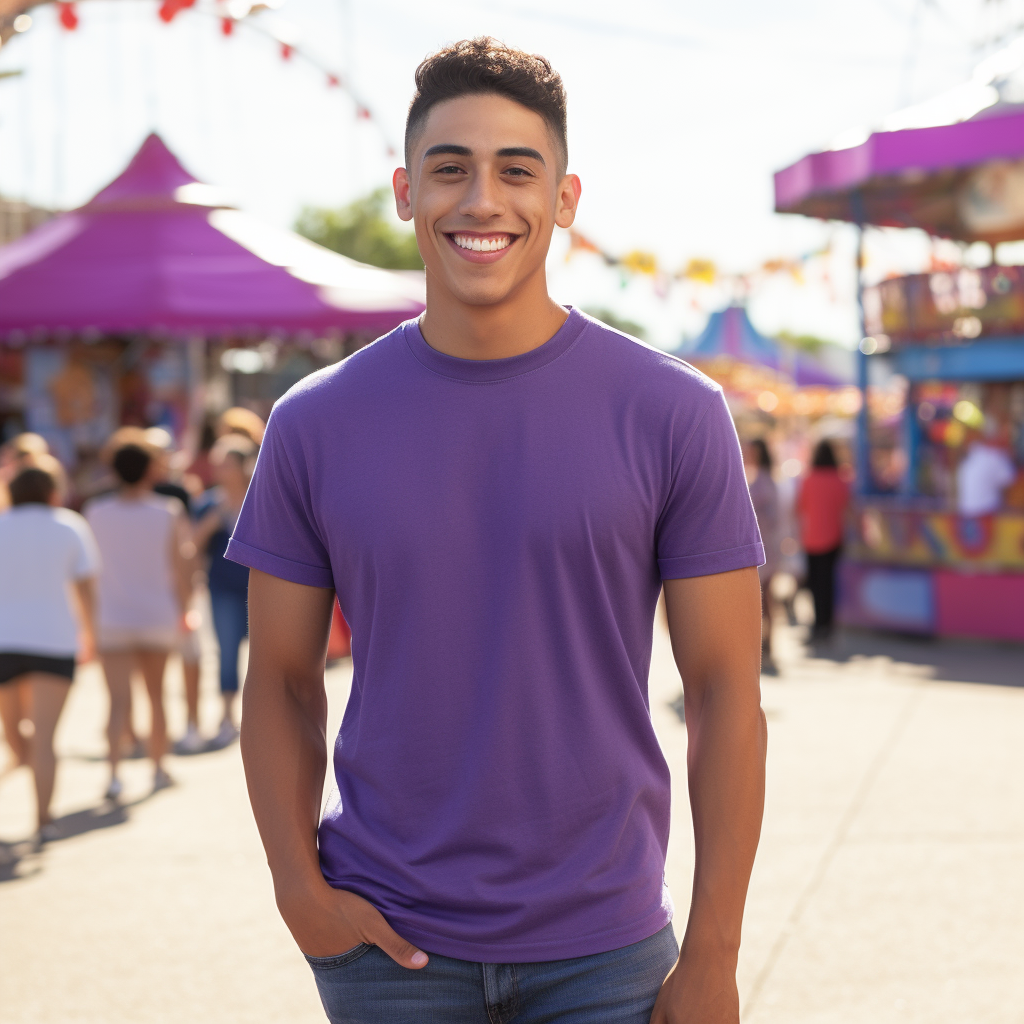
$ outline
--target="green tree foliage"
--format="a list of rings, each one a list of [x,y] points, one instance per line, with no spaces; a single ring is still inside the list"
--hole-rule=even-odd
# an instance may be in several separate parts
[[[623,332],[641,340],[645,340],[646,329],[640,324],[621,317],[612,311],[604,308],[585,308],[584,312],[615,330]]]
[[[385,212],[392,195],[390,188],[382,187],[340,209],[304,207],[294,227],[298,233],[323,246],[363,263],[389,269],[422,269],[423,265],[413,232],[397,229],[387,218]]]
[[[791,347],[813,354],[820,352],[823,347],[834,345],[836,343],[811,335],[800,335],[784,330],[779,332],[776,336],[779,341]]]

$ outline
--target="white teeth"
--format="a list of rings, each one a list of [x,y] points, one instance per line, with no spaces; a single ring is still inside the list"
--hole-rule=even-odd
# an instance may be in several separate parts
[[[500,250],[505,248],[511,243],[511,237],[506,235],[488,238],[458,234],[452,236],[457,245],[462,248],[480,252],[488,252]]]

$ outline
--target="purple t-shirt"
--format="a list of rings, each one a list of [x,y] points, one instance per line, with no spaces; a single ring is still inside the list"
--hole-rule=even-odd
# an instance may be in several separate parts
[[[576,957],[615,949],[651,936],[669,921],[673,911],[663,878],[669,823],[671,779],[650,720],[647,687],[655,609],[662,579],[706,575],[760,564],[764,558],[733,425],[719,387],[688,365],[572,311],[562,328],[538,349],[507,359],[480,361],[453,358],[429,347],[414,321],[297,384],[276,404],[227,557],[286,580],[335,590],[352,631],[354,681],[333,757],[337,786],[318,831],[321,865],[328,883],[368,898],[402,936],[429,952],[481,962],[524,962]]]

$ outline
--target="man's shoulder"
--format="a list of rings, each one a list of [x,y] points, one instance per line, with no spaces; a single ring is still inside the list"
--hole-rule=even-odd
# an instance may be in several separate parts
[[[584,351],[590,358],[604,363],[613,374],[623,375],[629,384],[636,384],[647,391],[663,393],[674,401],[687,397],[708,400],[722,389],[716,382],[683,359],[581,313],[586,322],[585,335],[588,343]]]

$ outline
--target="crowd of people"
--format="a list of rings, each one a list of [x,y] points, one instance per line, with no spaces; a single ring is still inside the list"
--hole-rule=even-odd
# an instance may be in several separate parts
[[[265,425],[257,415],[238,407],[207,426],[197,458],[175,450],[173,435],[161,428],[122,427],[109,438],[102,455],[109,477],[94,495],[68,495],[65,471],[38,434],[20,434],[0,450],[0,707],[3,734],[15,765],[30,767],[35,781],[39,840],[56,837],[50,810],[56,773],[54,735],[78,663],[99,659],[109,693],[107,800],[117,800],[123,790],[118,768],[123,757],[147,755],[152,762],[154,790],[173,784],[164,761],[170,747],[164,705],[164,678],[169,657],[181,656],[187,708],[187,728],[174,747],[182,755],[225,746],[237,737],[235,700],[239,689],[238,653],[247,633],[247,569],[223,557],[254,469]],[[203,737],[199,732],[200,652],[197,633],[202,621],[199,598],[206,587],[220,656],[221,723],[215,736]],[[144,745],[134,733],[131,682],[142,679],[150,708],[150,730]]]
[[[812,643],[828,641],[833,631],[836,599],[836,570],[841,553],[850,498],[849,485],[831,441],[823,439],[814,447],[808,471],[800,480],[793,509],[797,522],[800,546],[804,555],[801,581],[810,593],[815,611],[810,638]],[[760,437],[744,444],[744,459],[750,495],[763,541],[766,561],[759,569],[762,594],[762,654],[766,665],[771,663],[772,620],[774,614],[773,579],[782,563],[785,513],[774,473],[773,459],[767,442]]]

